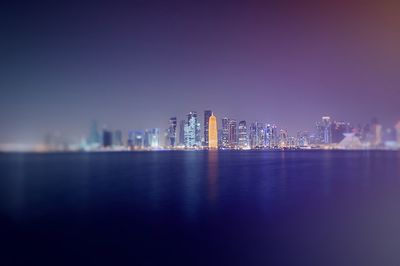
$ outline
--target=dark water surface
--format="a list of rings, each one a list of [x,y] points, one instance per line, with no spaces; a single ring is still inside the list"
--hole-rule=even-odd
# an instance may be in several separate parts
[[[166,152],[110,153],[26,154],[0,154],[0,217],[1,265],[175,265],[400,265],[400,152],[387,152],[291,151],[287,152],[237,151],[203,152]]]

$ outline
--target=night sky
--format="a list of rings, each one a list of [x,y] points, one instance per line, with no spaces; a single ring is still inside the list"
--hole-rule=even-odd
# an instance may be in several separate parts
[[[28,1],[3,1],[0,5],[0,142],[26,142],[41,141],[46,132],[60,131],[69,136],[78,137],[88,133],[91,120],[95,119],[113,129],[122,129],[126,137],[127,130],[158,127],[164,130],[170,116],[177,116],[180,121],[191,110],[198,111],[202,116],[205,109],[214,110],[219,122],[224,115],[240,120],[276,123],[293,134],[298,130],[310,130],[323,114],[357,124],[368,122],[376,116],[385,127],[394,125],[400,118],[400,1],[242,1],[144,1],[106,2],[94,1],[83,4],[71,1]]]

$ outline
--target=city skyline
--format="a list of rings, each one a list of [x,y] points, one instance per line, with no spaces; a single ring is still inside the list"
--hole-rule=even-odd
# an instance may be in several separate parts
[[[108,150],[128,150],[193,149],[265,149],[269,150],[284,149],[400,149],[400,122],[390,127],[383,127],[376,117],[365,123],[352,124],[344,120],[340,120],[327,116],[322,116],[315,124],[314,128],[310,130],[301,130],[292,133],[279,125],[261,121],[252,121],[240,120],[229,117],[216,118],[215,113],[211,110],[204,110],[204,120],[200,121],[201,114],[196,111],[187,112],[183,120],[176,116],[169,118],[168,126],[164,129],[160,128],[134,129],[129,130],[126,135],[119,128],[99,128],[97,121],[92,121],[88,133],[81,137],[80,141],[73,141],[60,134],[47,134],[42,145],[38,146],[33,150],[43,151],[48,150],[70,151],[83,150],[87,151]],[[210,137],[213,142],[208,142]],[[9,146],[8,150],[13,150]]]
[[[327,115],[356,124],[377,116],[384,127],[393,126],[399,120],[400,79],[398,73],[400,58],[399,18],[396,11],[400,4],[393,1],[349,1],[345,3],[319,2],[295,3],[266,1],[261,3],[233,2],[229,5],[222,2],[189,3],[170,1],[135,1],[120,3],[98,3],[94,5],[59,1],[45,5],[7,2],[0,11],[3,36],[0,67],[3,74],[0,80],[0,120],[1,124],[0,143],[29,142],[39,143],[45,133],[56,131],[78,138],[86,132],[82,130],[93,119],[106,122],[109,128],[119,128],[124,132],[137,128],[166,128],[170,117],[192,110],[212,110],[220,117],[228,115],[239,120],[269,121],[291,132],[310,129],[320,116]]]

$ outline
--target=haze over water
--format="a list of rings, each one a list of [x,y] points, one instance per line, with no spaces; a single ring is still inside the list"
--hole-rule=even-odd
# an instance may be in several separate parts
[[[163,151],[122,153],[0,154],[0,227],[6,264],[50,264],[55,265],[76,263],[91,265],[229,265],[399,265],[400,258],[400,152],[360,151],[287,151],[277,152],[255,151]]]

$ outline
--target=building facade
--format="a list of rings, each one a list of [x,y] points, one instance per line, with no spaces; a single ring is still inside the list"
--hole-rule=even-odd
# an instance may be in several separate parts
[[[213,113],[209,118],[208,125],[208,131],[207,129],[208,137],[208,145],[209,149],[217,149],[218,147],[218,135],[217,120]]]

